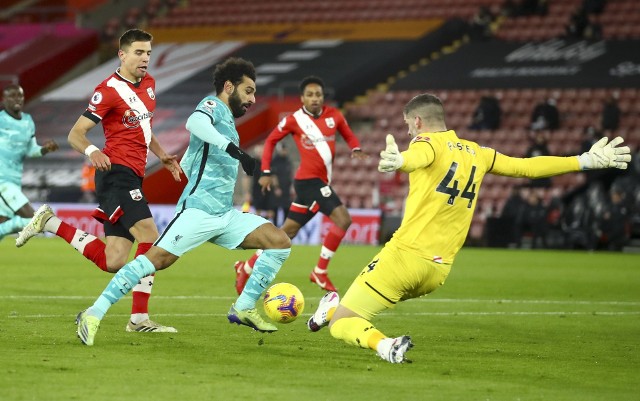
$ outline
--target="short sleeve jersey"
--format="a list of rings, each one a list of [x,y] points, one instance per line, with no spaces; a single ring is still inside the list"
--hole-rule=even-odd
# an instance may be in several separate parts
[[[181,162],[181,167],[188,178],[188,182],[177,204],[176,209],[178,213],[185,208],[197,208],[213,215],[223,214],[233,208],[233,195],[238,173],[239,161],[233,158],[223,150],[199,138],[191,132],[188,147]],[[217,132],[239,147],[239,136],[236,129],[234,118],[228,106],[215,96],[207,96],[198,105],[194,113],[203,113],[210,118],[211,123]]]
[[[32,118],[29,114],[23,112],[20,119],[16,119],[10,115],[3,109],[0,113],[0,181],[10,182],[20,186],[23,172],[23,162],[26,157],[37,157],[41,156],[41,147],[37,144],[35,136],[35,125]]]
[[[150,140],[152,136],[151,123],[156,104],[155,89],[155,79],[147,73],[140,82],[134,83],[124,78],[117,71],[96,87],[87,109],[83,115],[96,123],[102,122],[105,138],[105,145],[103,152],[110,158],[111,163],[123,165],[132,169],[138,176],[144,177]]]
[[[340,133],[351,149],[359,148],[360,144],[341,112],[334,107],[324,106],[321,114],[317,117],[312,116],[303,108],[284,118],[269,135],[265,143],[261,165],[262,171],[270,170],[273,152],[276,144],[287,135],[292,135],[299,152],[301,161],[294,179],[305,179],[318,178],[327,184],[331,183],[332,171],[332,165],[335,154],[336,133]]]

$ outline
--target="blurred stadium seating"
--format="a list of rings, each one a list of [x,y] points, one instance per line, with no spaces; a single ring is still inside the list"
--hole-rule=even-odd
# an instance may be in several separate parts
[[[401,112],[404,104],[419,92],[432,91],[444,101],[448,127],[457,130],[460,136],[512,156],[525,156],[532,135],[529,128],[532,110],[542,99],[555,98],[561,118],[560,128],[546,134],[552,155],[574,155],[580,148],[586,127],[600,127],[603,101],[616,95],[621,113],[620,127],[604,134],[623,136],[636,151],[640,146],[640,3],[636,0],[608,0],[602,12],[588,14],[589,21],[601,27],[602,39],[567,37],[567,27],[583,5],[583,0],[558,0],[549,2],[545,15],[511,15],[501,8],[503,0],[327,0],[323,2],[274,0],[241,7],[231,0],[139,0],[106,13],[108,2],[96,2],[92,5],[69,7],[65,1],[36,1],[34,6],[19,8],[21,1],[8,1],[6,13],[0,15],[0,29],[16,29],[20,24],[37,23],[50,32],[52,24],[93,20],[93,34],[101,39],[102,54],[96,47],[87,53],[114,56],[114,42],[125,29],[138,26],[149,30],[157,37],[156,45],[167,44],[174,52],[173,43],[237,41],[224,55],[232,54],[253,60],[259,70],[259,101],[272,109],[277,102],[288,103],[266,117],[264,108],[245,121],[265,117],[264,127],[253,133],[254,140],[263,137],[282,114],[296,107],[296,84],[304,75],[317,74],[326,79],[331,100],[341,106],[359,136],[365,150],[374,156],[364,165],[353,162],[345,145],[338,144],[332,184],[349,207],[379,207],[388,215],[400,214],[408,184],[404,176],[376,172],[377,154],[384,146],[384,135],[394,132],[401,148],[409,144]],[[213,56],[187,77],[172,85],[160,96],[153,129],[160,138],[179,154],[185,147],[183,123],[197,101],[211,90],[211,68],[219,58]],[[44,195],[43,182],[54,192],[57,185],[68,190],[78,182],[82,157],[63,145],[63,151],[54,158],[29,162],[24,181],[35,197]],[[38,98],[27,106],[36,120],[39,137],[53,137],[64,143],[67,131],[85,106],[86,100],[44,100]],[[527,184],[527,180],[486,177],[469,237],[481,240],[486,219],[499,214],[513,186]],[[480,98],[488,94],[499,99],[503,116],[499,130],[467,130]],[[571,196],[585,186],[586,175],[577,174],[553,178],[551,187],[539,190],[543,199]],[[470,34],[469,23],[481,7],[486,7],[494,17],[490,25],[491,37],[477,42]],[[0,40],[0,79],[17,80],[27,86],[35,71],[19,77],[15,72],[2,70],[2,55],[16,51],[20,43],[6,45]],[[264,72],[287,61],[291,68],[284,73]],[[51,174],[49,162],[53,161],[63,174]],[[49,74],[49,79],[42,89],[60,79]],[[163,83],[171,74],[155,76]],[[63,53],[52,49],[54,61]],[[158,170],[152,158],[150,172]]]

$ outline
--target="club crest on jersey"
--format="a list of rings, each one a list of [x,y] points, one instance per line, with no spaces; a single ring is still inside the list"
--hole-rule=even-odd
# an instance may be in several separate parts
[[[135,201],[139,201],[143,199],[142,193],[140,189],[135,189],[130,191],[131,198]]]
[[[325,122],[328,128],[335,128],[335,121],[333,117],[327,117],[329,118],[325,118]]]
[[[152,88],[147,88],[147,92],[149,96],[152,100],[155,100],[155,95]]]
[[[92,95],[91,99],[91,103],[94,104],[98,104],[102,101],[103,97],[101,93],[102,92],[97,91]]]

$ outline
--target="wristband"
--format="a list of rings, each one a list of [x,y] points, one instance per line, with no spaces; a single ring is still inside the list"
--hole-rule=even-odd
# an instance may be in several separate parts
[[[85,155],[89,157],[90,157],[91,153],[92,153],[95,151],[99,150],[96,146],[92,144],[93,145],[89,145],[84,151]]]
[[[273,173],[269,170],[264,170],[261,172],[261,176],[271,176],[272,174]]]

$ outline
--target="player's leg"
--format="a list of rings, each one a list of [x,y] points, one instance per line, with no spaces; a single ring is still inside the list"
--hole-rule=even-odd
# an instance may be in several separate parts
[[[127,331],[150,332],[177,332],[173,327],[165,326],[155,323],[149,319],[149,300],[153,286],[155,275],[152,274],[141,280],[132,290],[132,306],[130,319],[125,328]],[[136,222],[128,229],[138,244],[135,253],[135,257],[145,254],[157,239],[159,235],[157,228],[147,205],[141,205],[140,210],[131,208],[130,213],[137,213]]]
[[[76,320],[77,328],[77,335],[83,343],[90,346],[94,344],[94,339],[101,321],[111,306],[117,302],[129,292],[143,278],[155,273],[156,270],[160,270],[169,266],[177,260],[178,256],[174,255],[159,247],[152,247],[147,254],[138,256],[138,257],[125,265],[116,273],[107,286],[91,307],[79,313]],[[159,329],[151,327],[144,332],[155,332]]]
[[[9,234],[17,233],[25,227],[29,222],[32,218],[26,218],[16,215],[14,215],[9,218],[5,218],[4,221],[0,221],[0,239]]]
[[[329,263],[337,250],[348,229],[351,224],[351,218],[348,211],[344,205],[339,205],[328,215],[334,224],[330,228],[323,242],[320,255],[317,263],[310,276],[310,280],[314,282],[327,291],[336,291],[335,287],[329,278],[327,271]]]
[[[175,216],[161,236],[146,254],[138,256],[119,270],[100,296],[92,306],[78,315],[77,323],[78,327],[78,336],[82,342],[91,346],[100,322],[110,307],[127,293],[133,289],[136,284],[156,271],[170,266],[177,261],[180,256],[203,243],[216,234],[214,230],[218,223],[215,218],[198,209],[187,209]],[[158,332],[155,328],[147,332]],[[198,227],[197,232],[192,229]]]
[[[315,212],[311,212],[310,208],[299,203],[293,202],[290,207],[289,216],[286,218],[281,229],[291,239],[295,237],[302,226],[308,222],[315,214]],[[251,258],[246,261],[236,261],[234,267],[236,271],[236,283],[235,283],[237,294],[241,293],[251,273],[258,258],[260,257],[262,250],[258,249]]]
[[[132,199],[127,190],[125,196],[121,197],[120,203],[121,207],[124,212],[120,218],[117,225],[126,229],[128,234],[138,243],[135,253],[135,257],[145,254],[151,247],[153,243],[157,240],[159,235],[158,230],[152,217],[151,212],[146,202]],[[141,280],[132,290],[132,306],[130,319],[124,329],[129,332],[169,332],[173,333],[178,331],[173,327],[162,325],[150,319],[149,314],[149,302],[155,278],[153,274]]]
[[[354,284],[347,292],[344,299],[334,313],[329,324],[330,333],[335,338],[357,347],[374,350],[383,359],[392,363],[411,362],[405,358],[405,354],[413,345],[409,336],[402,336],[394,338],[390,338],[380,331],[371,322],[371,318],[390,307],[371,294],[364,288]],[[353,299],[357,299],[357,305],[356,310],[361,310],[362,316],[344,304],[353,305]]]
[[[17,185],[8,182],[4,183],[0,183],[0,240],[5,236],[9,234],[16,233],[23,229],[29,222],[34,215],[34,211],[26,196],[21,192],[21,188]]]
[[[400,363],[406,360],[404,355],[413,345],[407,335],[394,338],[388,337],[371,324],[371,319],[382,311],[395,307],[398,302],[428,294],[443,284],[450,270],[450,265],[438,264],[400,250],[388,244],[361,272],[351,286],[338,306],[329,323],[330,331],[333,337],[344,341],[352,345],[375,350],[381,358],[393,363]]]
[[[50,232],[63,239],[86,258],[93,262],[97,267],[104,271],[115,272],[126,262],[131,245],[130,244],[123,259],[124,251],[119,253],[119,247],[109,250],[111,256],[107,259],[107,245],[95,236],[68,224],[57,217],[49,205],[43,204],[35,213],[29,224],[21,231],[16,241],[16,246],[21,247],[31,238],[41,232]],[[119,168],[112,171],[102,172],[96,172],[96,193],[99,206],[91,215],[105,225],[105,235],[109,237],[108,227],[115,224],[123,212],[120,207],[120,196],[124,196],[119,187],[121,181],[125,184],[131,180],[126,177],[123,181],[119,179],[121,172]]]
[[[257,259],[253,270],[242,292],[232,306],[228,314],[228,318],[230,322],[249,326],[259,331],[266,332],[276,331],[278,329],[272,324],[264,321],[257,312],[256,303],[264,291],[273,281],[277,273],[290,253],[291,242],[284,232],[262,217],[251,214],[242,214],[232,209],[225,217],[228,221],[225,231],[215,239],[214,243],[229,249],[254,249],[259,248],[264,250]]]
[[[262,250],[258,249],[250,259],[246,260],[236,261],[234,264],[234,268],[236,275],[235,286],[237,294],[241,294],[244,287],[253,269],[254,265]],[[273,221],[269,214],[268,206],[271,195],[271,191],[263,194],[259,186],[252,191],[252,203],[254,207],[256,215],[264,217],[268,220]]]
[[[385,281],[384,269],[385,261],[393,261],[393,253],[385,247],[362,271],[354,281],[341,301],[334,291],[324,296],[317,310],[307,323],[311,331],[316,331],[329,324],[332,336],[355,346],[376,350],[379,341],[387,337],[370,323],[371,319],[379,313],[387,309],[393,308],[402,296],[401,290],[388,288],[392,286]],[[379,288],[384,288],[384,293],[380,292]],[[390,293],[396,294],[391,297]]]
[[[318,261],[310,275],[310,280],[315,283],[323,289],[329,291],[337,291],[336,287],[332,283],[328,276],[327,269],[330,261],[337,250],[348,229],[351,224],[351,218],[348,211],[332,188],[320,181],[320,186],[316,186],[311,193],[318,205],[318,210],[330,218],[333,223],[324,239]]]
[[[35,212],[34,216],[21,232],[16,240],[16,246],[20,247],[26,244],[29,239],[38,234],[44,232],[50,232],[63,239],[86,258],[91,261],[101,270],[115,272],[117,270],[108,270],[105,249],[105,243],[93,235],[68,224],[56,216],[52,208],[48,204],[44,204]]]
[[[262,250],[258,248],[249,260],[239,260],[234,263],[234,268],[236,275],[235,286],[237,294],[240,295],[252,271],[256,261],[262,252]]]
[[[236,273],[235,286],[238,296],[241,293],[253,269],[255,262],[262,251],[259,248],[249,260],[241,260],[235,261],[234,265],[235,275]],[[249,181],[253,182],[251,191],[251,204],[254,208],[256,216],[264,216],[266,201],[266,197],[259,185],[256,186],[251,177],[244,177]],[[243,211],[247,212],[250,210],[248,209]]]

